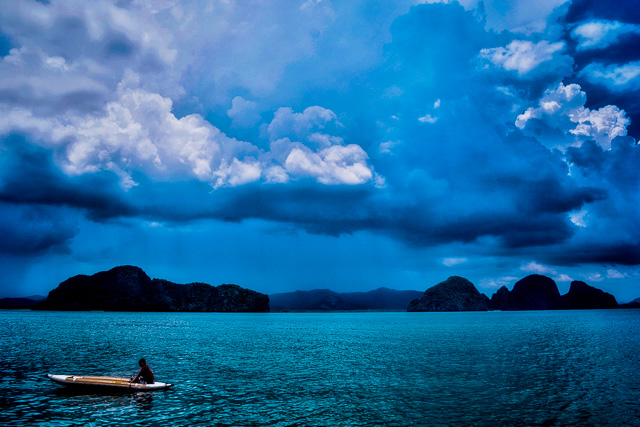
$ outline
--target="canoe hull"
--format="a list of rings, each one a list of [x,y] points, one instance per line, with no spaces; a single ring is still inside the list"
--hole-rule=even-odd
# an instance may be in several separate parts
[[[48,374],[47,377],[54,382],[61,385],[70,387],[98,388],[111,390],[134,391],[145,391],[162,390],[170,388],[173,384],[158,382],[154,382],[153,384],[131,383],[129,379],[125,378],[115,377],[86,376],[68,375],[56,375]]]

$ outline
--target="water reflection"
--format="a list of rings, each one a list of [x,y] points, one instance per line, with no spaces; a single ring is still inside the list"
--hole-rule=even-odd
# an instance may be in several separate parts
[[[136,393],[133,393],[133,397],[135,401],[136,404],[138,405],[140,409],[146,410],[150,410],[152,407],[153,398],[153,394],[152,393],[144,392],[140,392]]]

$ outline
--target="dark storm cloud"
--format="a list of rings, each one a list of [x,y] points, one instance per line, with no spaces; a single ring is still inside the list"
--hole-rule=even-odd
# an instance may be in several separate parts
[[[580,147],[572,147],[567,152],[568,158],[572,163],[572,175],[576,181],[590,182],[607,189],[608,196],[606,200],[598,201],[586,207],[585,226],[566,247],[562,252],[555,255],[558,262],[585,263],[603,263],[633,265],[640,263],[640,216],[636,213],[640,202],[640,175],[637,168],[640,163],[640,147],[632,137],[618,137],[612,141],[611,150],[606,151],[592,142],[586,142]]]
[[[255,185],[243,190],[230,192],[221,209],[213,211],[216,217],[228,221],[236,221],[248,218],[257,218],[295,224],[311,233],[338,235],[363,230],[373,230],[386,226],[389,220],[385,218],[385,211],[383,206],[378,206],[375,199],[376,189],[372,186],[349,187],[329,186],[320,186],[310,182],[292,186],[272,185]]]
[[[583,244],[572,246],[568,246],[558,251],[550,251],[549,254],[544,256],[549,262],[558,265],[573,265],[595,263],[593,264],[620,265],[634,266],[640,264],[640,242],[637,241],[632,243],[622,242],[613,242],[611,243],[595,241],[588,244]]]
[[[602,185],[615,190],[626,198],[638,196],[640,185],[640,175],[637,170],[640,163],[640,146],[632,137],[619,137],[612,140],[611,150],[604,150],[591,141],[586,142],[580,147],[570,147],[567,152],[569,160],[574,164],[576,171],[581,173],[585,179],[591,179],[599,181]]]
[[[599,19],[616,20],[626,22],[640,23],[640,10],[637,6],[636,2],[632,0],[625,0],[616,2],[615,5],[597,0],[572,0],[566,18],[567,22],[577,22],[592,19]]]
[[[69,245],[78,230],[77,223],[81,216],[72,206],[80,200],[73,188],[69,188],[69,181],[51,162],[51,152],[27,144],[22,137],[13,136],[0,141],[0,236],[0,252],[7,254],[25,256],[39,255],[50,252],[70,252]]]
[[[77,232],[76,220],[65,211],[47,206],[37,205],[23,205],[7,203],[0,201],[0,236],[0,252],[5,254],[22,255],[38,255],[49,251],[60,252],[69,252],[68,245]]]
[[[28,143],[23,137],[14,135],[4,139],[1,143],[4,148],[0,162],[3,166],[0,175],[0,201],[18,205],[43,205],[51,207],[68,207],[82,210],[92,219],[99,221],[119,217],[136,215],[135,209],[122,200],[121,191],[114,176],[105,173],[87,176],[69,177],[61,172],[54,162],[50,151]]]

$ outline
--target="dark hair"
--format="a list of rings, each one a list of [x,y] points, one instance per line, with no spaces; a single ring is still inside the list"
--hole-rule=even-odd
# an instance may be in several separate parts
[[[142,357],[139,361],[139,365],[142,366],[146,365],[146,360],[143,358]]]

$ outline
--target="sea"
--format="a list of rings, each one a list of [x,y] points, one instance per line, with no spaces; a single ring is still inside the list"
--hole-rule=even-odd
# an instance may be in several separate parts
[[[231,314],[207,313],[47,312],[20,310],[0,310],[0,426],[206,425],[211,426],[640,426],[640,310],[614,310],[433,313],[375,312]],[[158,381],[176,384],[167,391],[127,393],[100,393],[65,388],[50,381],[46,374],[129,376],[138,371],[137,360],[144,356]]]

